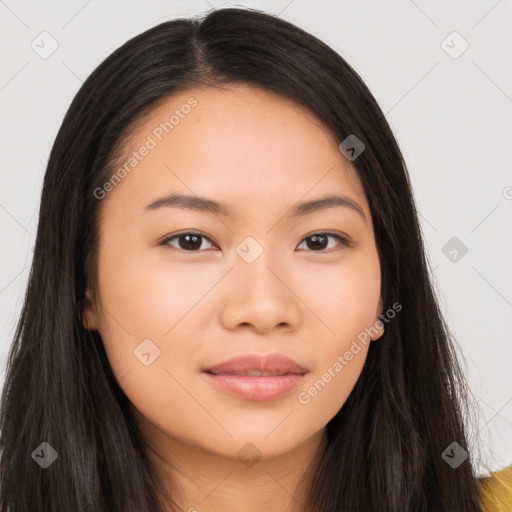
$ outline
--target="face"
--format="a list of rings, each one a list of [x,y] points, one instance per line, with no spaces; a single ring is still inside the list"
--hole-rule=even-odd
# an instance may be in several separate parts
[[[371,340],[361,344],[361,333],[373,326],[372,341],[383,333],[374,331],[380,310],[380,268],[369,207],[357,173],[338,148],[339,143],[311,112],[281,97],[246,86],[189,90],[162,102],[131,132],[116,180],[97,190],[101,211],[97,298],[88,293],[89,305],[84,316],[84,327],[100,331],[111,367],[145,431],[169,443],[235,458],[241,449],[256,450],[268,457],[286,453],[319,434],[344,404],[362,370]],[[213,376],[204,370],[237,356],[279,354],[292,359],[307,372],[290,376]],[[299,205],[332,195],[345,196],[346,202],[296,211]],[[198,203],[164,200],[177,194],[208,199],[222,205],[197,208]]]

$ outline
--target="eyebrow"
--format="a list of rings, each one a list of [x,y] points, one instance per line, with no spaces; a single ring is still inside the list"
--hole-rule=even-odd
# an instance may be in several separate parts
[[[149,211],[164,207],[184,209],[188,209],[213,213],[223,215],[227,217],[234,217],[234,213],[232,209],[226,205],[205,197],[185,195],[181,194],[170,194],[170,195],[157,199],[146,206],[145,211]],[[351,198],[343,195],[329,195],[317,199],[301,203],[292,208],[291,215],[295,217],[304,216],[322,210],[335,207],[343,207],[351,209],[359,214],[366,223],[366,216],[361,206]]]

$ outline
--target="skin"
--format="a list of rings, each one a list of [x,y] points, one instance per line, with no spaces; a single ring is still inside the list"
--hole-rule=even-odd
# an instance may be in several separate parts
[[[369,207],[356,171],[338,148],[339,143],[311,112],[279,96],[244,85],[186,91],[164,100],[137,125],[126,144],[124,157],[141,147],[155,128],[192,97],[199,102],[102,201],[98,269],[97,295],[87,290],[89,305],[82,320],[86,328],[99,330],[114,374],[131,402],[144,439],[161,457],[153,457],[176,502],[185,510],[216,511],[298,510],[326,443],[325,426],[342,407],[360,375],[371,340],[308,404],[299,403],[297,394],[313,386],[366,327],[373,326],[382,312],[380,297],[381,273]],[[226,394],[207,382],[200,370],[232,357],[250,353],[265,354],[275,352],[287,355],[309,369],[302,385],[277,401],[255,402]],[[172,192],[205,196],[232,207],[234,216],[165,207],[145,212],[145,205]],[[335,206],[293,219],[288,213],[298,203],[334,193],[350,196],[364,210],[366,221],[354,210]],[[147,367],[134,356],[134,350],[147,337],[160,349],[160,355]],[[195,249],[180,249],[179,238],[159,246],[164,237],[190,230],[204,234]],[[255,239],[264,252],[249,265],[235,250],[248,235]],[[354,246],[345,248],[335,237],[316,249],[309,236],[326,231],[348,236]],[[250,442],[262,457],[250,467],[239,458],[238,451]],[[307,484],[297,487],[304,474]],[[382,327],[372,341],[382,336]]]

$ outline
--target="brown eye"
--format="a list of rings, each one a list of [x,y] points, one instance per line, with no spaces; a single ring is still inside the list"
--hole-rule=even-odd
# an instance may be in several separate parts
[[[180,234],[169,237],[162,241],[160,245],[164,245],[189,252],[202,252],[198,250],[203,246],[203,240],[207,240],[211,242],[209,238],[204,235],[192,232],[186,232]],[[177,240],[177,247],[169,242]]]
[[[306,243],[307,247],[314,252],[319,252],[323,251],[329,247],[329,239],[333,238],[337,239],[342,247],[349,246],[348,240],[341,236],[334,233],[316,233],[303,239]]]

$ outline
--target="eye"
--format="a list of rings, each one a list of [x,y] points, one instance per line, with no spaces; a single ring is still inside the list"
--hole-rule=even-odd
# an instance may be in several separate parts
[[[213,243],[210,238],[200,233],[192,232],[184,232],[166,238],[159,244],[165,246],[169,246],[179,250],[183,250],[187,252],[203,252],[199,250],[203,245],[202,241],[205,240],[211,244]],[[313,252],[322,252],[329,247],[328,239],[336,239],[342,247],[349,247],[352,245],[349,239],[335,233],[315,233],[304,238],[299,247],[305,242],[309,249],[313,248]],[[177,246],[170,243],[175,240],[177,241]]]
[[[337,239],[340,243],[342,247],[350,247],[351,245],[350,241],[346,238],[340,235],[333,233],[315,233],[308,236],[303,239],[308,247],[314,247],[313,252],[321,252],[325,250],[329,244],[328,243],[328,239],[333,238]],[[307,240],[312,241],[308,243]],[[303,244],[303,241],[299,246]]]
[[[197,250],[202,247],[202,239],[206,240],[211,241],[208,237],[199,233],[189,232],[185,232],[167,238],[160,243],[160,245],[170,246],[175,248],[184,250],[188,252],[202,252]],[[178,247],[171,245],[170,242],[176,239],[178,242]]]

